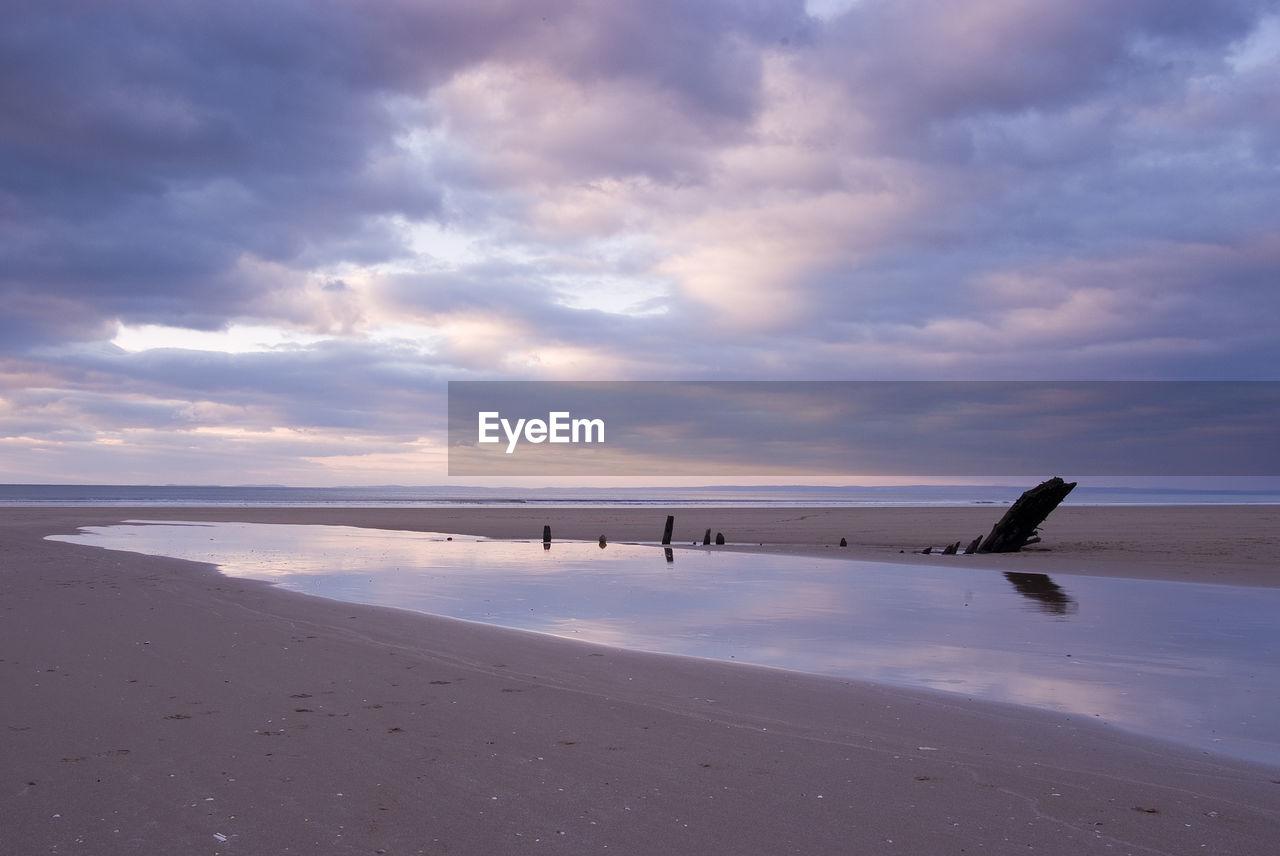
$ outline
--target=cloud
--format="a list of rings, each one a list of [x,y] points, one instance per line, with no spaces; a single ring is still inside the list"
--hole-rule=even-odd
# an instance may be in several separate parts
[[[470,4],[227,3],[161,8],[151,4],[29,3],[0,41],[8,74],[0,120],[7,208],[20,233],[7,249],[3,288],[13,297],[52,292],[69,295],[109,317],[212,328],[230,318],[265,314],[258,297],[272,288],[244,271],[259,262],[303,268],[388,262],[408,255],[399,225],[461,215],[445,209],[446,185],[450,164],[437,164],[405,142],[443,125],[465,138],[469,131],[501,145],[514,133],[529,141],[521,151],[488,156],[475,169],[500,177],[526,163],[545,183],[559,180],[552,164],[573,164],[577,176],[672,175],[710,142],[702,129],[738,125],[753,110],[761,42],[790,38],[806,25],[799,4],[734,4],[605,6],[552,1]],[[641,142],[648,129],[685,126],[666,149]],[[23,317],[30,328],[58,326],[35,308]]]
[[[907,0],[825,4],[739,0],[605,4],[576,0],[154,3],[20,0],[0,44],[0,350],[9,433],[35,441],[64,432],[211,429],[344,431],[369,443],[413,436],[417,408],[438,404],[445,378],[670,379],[1272,377],[1280,354],[1264,322],[1274,316],[1280,119],[1272,95],[1280,68],[1280,20],[1273,3],[1238,0],[1209,4]],[[236,354],[121,353],[107,345],[124,323],[208,332],[268,326],[296,346]]]
[[[888,126],[884,141],[901,145],[903,130],[927,131],[930,123],[1033,112],[1052,113],[1101,97],[1121,100],[1163,97],[1191,76],[1219,66],[1224,48],[1249,34],[1263,5],[1249,0],[1204,6],[1143,0],[1118,6],[1101,0],[1049,5],[1013,0],[971,0],[962,4],[935,0],[870,0],[856,5],[832,23],[816,62],[842,82],[858,105]]]
[[[1267,474],[1280,471],[1280,457],[1273,452],[1272,429],[1280,397],[1277,383],[1164,382],[862,383],[789,382],[623,383],[453,383],[449,391],[450,468],[455,475],[584,475],[602,471],[620,475],[818,474],[916,476],[1034,475],[1046,471],[1092,475],[1145,475],[1178,476]],[[542,419],[562,439],[543,442],[512,427],[530,419]],[[576,443],[569,430],[575,420],[600,420],[599,433]],[[477,439],[480,425],[489,439]]]

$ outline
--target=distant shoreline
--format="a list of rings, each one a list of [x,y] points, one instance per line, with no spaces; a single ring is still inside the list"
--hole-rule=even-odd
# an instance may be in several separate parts
[[[610,487],[518,487],[396,486],[334,487],[167,485],[52,485],[0,484],[0,507],[239,507],[262,508],[355,507],[371,508],[532,507],[590,508],[595,507],[789,507],[870,508],[972,507],[1009,505],[1034,482],[1012,479],[1010,484],[858,486],[792,486]],[[1084,482],[1066,499],[1066,507],[1111,506],[1280,505],[1280,485],[1258,489],[1133,487],[1094,487]]]
[[[1014,555],[922,556],[918,551],[984,535],[1003,513],[998,506],[930,507],[674,506],[655,505],[640,507],[364,507],[342,506],[288,507],[212,507],[10,508],[6,513],[16,519],[38,519],[74,530],[74,525],[144,519],[309,523],[457,533],[500,538],[540,538],[543,525],[551,525],[554,537],[595,541],[602,533],[613,540],[658,541],[667,513],[677,518],[673,542],[678,545],[699,541],[707,527],[724,532],[733,549],[751,549],[888,562],[947,562],[1006,571],[1079,574],[1239,585],[1280,586],[1280,505],[1143,506],[1061,506],[1043,524],[1043,542]],[[849,547],[837,546],[844,537]]]

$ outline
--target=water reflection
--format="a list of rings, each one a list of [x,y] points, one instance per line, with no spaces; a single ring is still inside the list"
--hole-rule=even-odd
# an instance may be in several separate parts
[[[392,532],[344,527],[253,524],[148,524],[90,528],[62,540],[217,563],[229,575],[264,579],[304,592],[349,601],[394,606],[637,649],[748,662],[818,673],[932,688],[1080,714],[1210,749],[1280,764],[1280,723],[1272,713],[1280,702],[1280,590],[1072,576],[1059,583],[1043,575],[972,570],[960,564],[903,565],[697,549],[675,550],[631,544],[584,542],[490,541],[436,533]]]
[[[1079,604],[1047,575],[1043,574],[1005,572],[1004,577],[1012,583],[1017,591],[1033,601],[1038,609],[1049,614],[1060,615],[1075,614],[1079,608]]]

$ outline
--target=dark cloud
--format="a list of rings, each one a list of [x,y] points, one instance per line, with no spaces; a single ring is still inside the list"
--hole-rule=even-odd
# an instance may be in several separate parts
[[[395,223],[446,217],[438,168],[403,147],[403,135],[433,118],[412,105],[460,70],[489,61],[536,67],[581,80],[622,81],[675,98],[680,112],[717,124],[748,119],[757,102],[761,45],[801,39],[806,23],[801,3],[615,4],[540,2],[433,3],[233,2],[223,3],[20,2],[0,36],[0,184],[3,188],[0,289],[7,302],[21,304],[22,341],[100,338],[111,319],[215,329],[233,318],[267,315],[280,300],[261,301],[262,292],[291,286],[258,281],[240,265],[246,257],[303,269],[336,264],[376,264],[410,255]],[[613,147],[591,139],[550,148],[549,156],[597,165],[595,172],[635,171],[672,174],[661,156],[606,155]],[[80,302],[86,323],[70,325],[43,308],[50,293]],[[707,141],[697,135],[676,147],[686,151]],[[643,125],[624,123],[629,138]]]
[[[962,4],[938,0],[870,0],[857,4],[830,27],[820,60],[841,76],[857,100],[881,124],[885,143],[902,145],[901,131],[929,132],[929,123],[1027,111],[1052,112],[1102,96],[1136,103],[1177,90],[1192,75],[1219,68],[1224,47],[1250,33],[1266,3],[1252,0],[1209,4],[1170,3],[1154,0],[1117,4],[1099,0],[1062,4],[1041,4],[1007,0],[974,0]],[[947,140],[945,130],[933,128],[939,146]],[[953,138],[953,146],[968,143]]]
[[[657,0],[648,3],[580,4],[573,14],[562,17],[546,35],[552,41],[544,55],[575,78],[598,76],[638,79],[679,95],[698,111],[749,119],[757,106],[761,69],[761,47],[782,47],[809,41],[815,32],[804,14],[803,0],[764,3],[721,0],[691,5],[677,0]]]
[[[396,127],[372,80],[362,89],[352,73],[376,46],[356,42],[354,53],[335,51],[351,9],[338,4],[224,4],[176,7],[139,4],[31,4],[0,37],[0,55],[11,74],[0,98],[0,180],[9,192],[9,213],[21,226],[5,232],[1,286],[11,299],[54,292],[79,301],[106,317],[212,329],[236,314],[251,314],[262,285],[236,267],[245,256],[282,263],[335,261],[334,245],[359,262],[403,255],[401,239],[376,220],[394,213],[415,220],[438,212],[440,192],[426,179],[374,168]],[[25,321],[34,328],[58,324],[57,319],[34,311]]]

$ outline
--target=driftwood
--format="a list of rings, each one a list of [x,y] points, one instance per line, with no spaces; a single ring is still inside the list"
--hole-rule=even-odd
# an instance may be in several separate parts
[[[1036,531],[1046,518],[1076,486],[1075,482],[1064,482],[1060,477],[1054,477],[1025,492],[1006,512],[978,547],[977,553],[1002,553],[1019,551],[1025,544],[1039,541]]]

